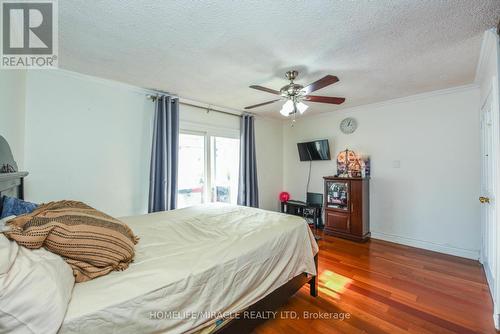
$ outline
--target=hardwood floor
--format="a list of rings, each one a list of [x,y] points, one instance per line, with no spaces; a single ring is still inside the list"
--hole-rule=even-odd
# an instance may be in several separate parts
[[[314,298],[309,295],[308,287],[304,287],[281,308],[275,318],[267,321],[253,331],[259,334],[290,333],[439,333],[495,333],[492,316],[493,308],[484,273],[479,262],[382,241],[372,239],[366,243],[360,244],[329,236],[324,236],[320,242],[319,271],[319,296]],[[349,314],[350,319],[308,319],[304,317],[304,312],[320,312],[324,316],[332,317]],[[292,311],[296,312],[297,318],[291,319]]]

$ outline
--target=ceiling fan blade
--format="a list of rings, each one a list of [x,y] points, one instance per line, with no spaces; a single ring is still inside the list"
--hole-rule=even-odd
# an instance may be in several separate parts
[[[261,86],[257,85],[253,85],[249,87],[258,90],[267,92],[272,94],[279,95],[280,95],[280,93],[279,91],[268,88]]]
[[[316,81],[305,87],[302,91],[306,94],[308,94],[315,91],[335,83],[339,81],[338,77],[332,75],[328,75]]]
[[[278,99],[274,100],[258,104],[245,107],[244,109],[251,109],[262,106],[276,102],[281,100],[282,99]]]
[[[337,104],[342,104],[345,100],[345,98],[337,97],[316,96],[311,95],[308,95],[303,98],[306,101],[322,103]]]

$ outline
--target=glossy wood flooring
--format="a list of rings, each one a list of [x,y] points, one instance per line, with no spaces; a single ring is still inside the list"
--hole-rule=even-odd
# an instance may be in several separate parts
[[[319,271],[319,296],[314,298],[309,295],[308,287],[304,287],[281,308],[276,318],[267,321],[254,331],[259,334],[290,333],[389,333],[495,333],[492,317],[492,304],[483,270],[479,262],[372,239],[368,243],[360,244],[324,235],[320,242]],[[304,311],[315,312],[331,318],[336,314],[349,313],[351,319],[304,319]],[[296,311],[298,319],[284,319],[294,313],[281,311]]]

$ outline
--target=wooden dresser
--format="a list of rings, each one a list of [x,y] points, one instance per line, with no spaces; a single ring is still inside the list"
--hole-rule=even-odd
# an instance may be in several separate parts
[[[369,218],[369,178],[345,178],[328,176],[324,178],[324,195],[325,225],[324,229],[325,233],[352,240],[361,242],[365,241],[370,237]]]

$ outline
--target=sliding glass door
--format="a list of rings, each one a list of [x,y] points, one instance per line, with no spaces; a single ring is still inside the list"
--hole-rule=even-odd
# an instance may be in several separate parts
[[[205,195],[206,174],[205,167],[206,163],[205,154],[206,148],[204,135],[187,133],[180,133],[179,138],[179,157],[178,180],[178,208],[204,203]]]
[[[211,179],[212,201],[217,202],[222,202],[236,204],[237,199],[239,166],[239,139],[223,137],[211,137],[211,171],[212,175]]]
[[[237,200],[239,168],[239,138],[212,135],[203,132],[181,131],[179,139],[179,164],[178,187],[178,208],[190,206],[207,202],[220,202],[236,204]]]

